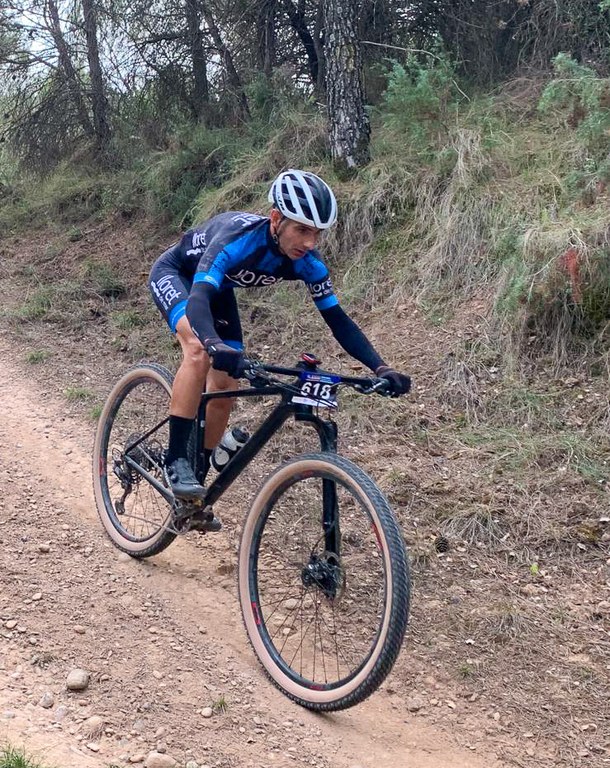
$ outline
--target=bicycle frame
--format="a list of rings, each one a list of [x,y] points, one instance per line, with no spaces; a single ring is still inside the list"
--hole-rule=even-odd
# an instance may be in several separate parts
[[[216,399],[278,395],[282,398],[246,443],[230,460],[208,487],[202,500],[203,508],[210,507],[218,501],[244,469],[291,416],[296,420],[310,423],[319,435],[321,452],[337,453],[338,428],[334,421],[321,418],[314,411],[315,406],[291,402],[297,388],[292,385],[277,382],[267,383],[257,387],[255,378],[253,385],[245,389],[220,391],[202,394],[198,410],[193,468],[199,480],[203,481],[203,453],[205,433],[205,416],[207,404]],[[322,523],[325,536],[325,550],[339,557],[340,535],[338,516],[336,487],[334,481],[322,479],[323,513]],[[145,478],[168,503],[173,504],[175,500],[171,491],[129,454],[160,427],[167,423],[168,417],[144,434],[139,436],[135,442],[125,449],[124,460],[128,466]],[[316,365],[307,363],[297,369],[272,366],[263,366],[265,372],[292,376],[297,375],[303,370],[318,372]],[[371,386],[371,379],[341,376],[341,383],[359,386]]]
[[[267,475],[257,492],[253,487],[251,511],[243,510],[238,572],[239,600],[252,647],[274,683],[294,701],[316,711],[332,711],[357,704],[378,688],[396,659],[406,628],[409,603],[408,563],[399,526],[385,497],[366,472],[338,452],[338,429],[335,409],[337,389],[346,384],[362,394],[391,395],[385,379],[348,377],[317,369],[312,355],[304,354],[295,368],[282,369],[246,360],[243,389],[200,394],[184,456],[201,483],[211,426],[206,414],[210,401],[228,407],[235,397],[258,397],[251,438],[199,489],[201,497],[189,499],[173,495],[168,462],[168,400],[172,387],[172,374],[156,363],[137,364],[117,382],[107,400],[96,433],[93,456],[95,498],[102,523],[113,544],[136,559],[150,557],[164,551],[180,534],[219,530],[211,510],[241,474],[241,483],[226,499],[243,506],[243,484],[261,469]],[[308,445],[294,446],[290,456],[273,457],[281,428],[291,418],[304,427]],[[307,424],[318,434],[311,447],[311,433]],[[292,443],[292,429],[287,429],[288,443]],[[353,605],[359,605],[358,617],[354,617]]]
[[[202,395],[198,413],[198,424],[196,444],[196,463],[195,470],[197,477],[202,475],[203,449],[205,430],[205,413],[208,402],[215,399],[258,396],[265,395],[281,395],[281,400],[251,436],[247,442],[227,464],[208,487],[203,502],[204,506],[212,506],[226,491],[245,468],[292,415],[296,421],[309,422],[319,435],[321,452],[336,452],[338,432],[336,422],[323,419],[315,414],[312,406],[297,404],[290,402],[292,394],[282,387],[273,385],[262,388],[252,387],[247,389],[217,392]],[[323,480],[323,526],[326,536],[326,550],[339,555],[338,549],[336,511],[336,488],[331,481]]]
[[[254,387],[245,390],[223,391],[203,395],[198,414],[198,424],[196,448],[197,462],[195,469],[196,473],[200,473],[202,469],[202,457],[205,432],[205,410],[208,402],[215,399],[281,394],[282,400],[259,426],[246,443],[226,465],[208,488],[203,503],[212,505],[220,498],[242,471],[292,415],[299,421],[310,422],[318,433],[322,451],[336,452],[337,442],[337,427],[335,422],[325,420],[314,414],[311,406],[289,403],[291,395],[280,388],[271,386],[262,390]]]

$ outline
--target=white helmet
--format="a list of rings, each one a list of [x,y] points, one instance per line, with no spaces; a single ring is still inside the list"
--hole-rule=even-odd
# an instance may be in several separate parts
[[[290,169],[279,174],[273,183],[269,192],[268,199],[285,217],[319,229],[329,229],[337,220],[337,205],[335,197],[331,189],[321,178],[309,172]]]

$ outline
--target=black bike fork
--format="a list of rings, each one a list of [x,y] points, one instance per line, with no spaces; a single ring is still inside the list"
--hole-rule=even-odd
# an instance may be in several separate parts
[[[322,520],[325,542],[325,551],[336,556],[338,563],[340,559],[340,535],[339,514],[336,483],[331,480],[323,479],[322,484],[323,501]],[[296,420],[310,421],[318,433],[322,452],[337,453],[338,428],[336,422],[323,420],[312,414],[303,413],[296,416]]]

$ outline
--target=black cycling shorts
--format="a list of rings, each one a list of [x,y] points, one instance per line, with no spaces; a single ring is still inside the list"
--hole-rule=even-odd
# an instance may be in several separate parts
[[[155,303],[168,324],[172,332],[176,333],[176,326],[181,317],[185,316],[188,299],[192,285],[191,281],[166,265],[157,263],[152,268],[149,278],[149,287]],[[243,350],[243,335],[235,295],[232,287],[216,292],[210,302],[210,307],[216,332],[221,340],[226,344],[236,349]]]

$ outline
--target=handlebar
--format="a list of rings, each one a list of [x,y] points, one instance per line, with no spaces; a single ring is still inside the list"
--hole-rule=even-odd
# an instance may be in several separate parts
[[[265,364],[246,358],[245,357],[242,377],[247,379],[254,383],[265,385],[273,384],[288,387],[294,386],[273,378],[267,374],[286,376],[300,377],[304,371],[326,376],[332,376],[336,380],[336,385],[346,385],[363,394],[370,394],[375,393],[385,396],[391,396],[390,384],[387,379],[376,377],[355,377],[332,373],[318,368],[296,367],[292,368]]]

